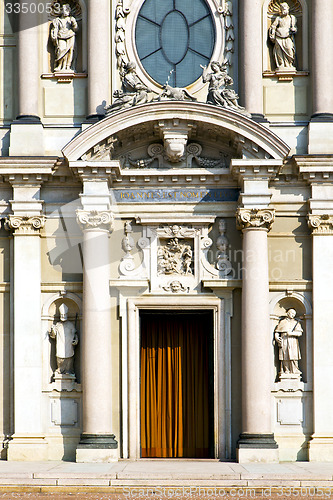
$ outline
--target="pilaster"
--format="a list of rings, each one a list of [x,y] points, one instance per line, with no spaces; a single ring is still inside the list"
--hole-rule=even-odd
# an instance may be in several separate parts
[[[314,432],[313,437],[309,444],[309,461],[333,461],[333,422],[331,416],[333,412],[333,400],[328,389],[333,385],[332,360],[333,356],[332,323],[331,311],[333,310],[332,284],[333,280],[333,271],[330,263],[333,258],[333,155],[326,155],[318,158],[309,156],[301,157],[296,156],[294,160],[301,174],[311,187],[311,196],[309,203],[308,225],[312,233],[313,302],[313,410]]]

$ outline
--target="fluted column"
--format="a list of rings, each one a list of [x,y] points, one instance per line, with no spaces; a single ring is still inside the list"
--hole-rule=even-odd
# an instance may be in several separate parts
[[[262,0],[242,0],[239,5],[239,35],[240,47],[239,45],[240,61],[239,71],[240,77],[240,100],[242,105],[245,106],[246,110],[252,114],[254,119],[260,121],[264,121],[263,110],[263,96],[262,73]]]
[[[112,363],[111,340],[111,310],[109,288],[109,268],[110,264],[109,235],[112,229],[113,217],[109,210],[99,211],[78,210],[77,215],[79,223],[83,230],[83,320],[81,346],[82,352],[83,425],[83,430],[75,459],[79,462],[102,461],[113,461],[117,459],[117,443],[112,432]]]
[[[331,90],[333,87],[333,63],[328,63],[326,55],[328,48],[333,46],[333,4],[332,0],[312,0],[312,35],[311,39],[312,55],[312,69],[311,73],[312,77],[313,107],[313,116],[321,115],[327,118],[327,114],[331,115],[331,119],[333,119],[333,94]]]
[[[242,325],[242,431],[237,446],[237,457],[239,462],[249,462],[256,461],[267,462],[278,461],[278,451],[272,430],[271,409],[271,334],[269,324],[269,291],[267,234],[274,220],[274,211],[270,209],[253,209],[239,208],[237,214],[238,227],[243,233]]]
[[[18,119],[33,123],[40,122],[38,103],[39,87],[40,73],[39,69],[38,34],[38,24],[35,14],[30,14],[20,12],[19,18],[18,45]]]
[[[111,57],[109,49],[111,42],[111,37],[110,28],[111,24],[110,17],[110,0],[89,0],[88,5],[88,119],[97,119],[104,114],[104,106],[110,102],[110,59]]]

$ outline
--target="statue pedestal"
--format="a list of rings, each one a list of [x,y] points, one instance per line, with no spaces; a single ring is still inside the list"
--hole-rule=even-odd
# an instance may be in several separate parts
[[[63,374],[55,373],[54,376],[54,380],[53,385],[55,390],[59,392],[64,391],[70,391],[68,392],[75,390],[77,385],[76,382],[76,378],[74,374]]]

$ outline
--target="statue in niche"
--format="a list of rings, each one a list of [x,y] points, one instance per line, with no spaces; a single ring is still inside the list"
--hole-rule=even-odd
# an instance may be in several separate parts
[[[113,95],[116,99],[114,103],[106,107],[106,115],[107,115],[117,110],[145,103],[148,101],[148,94],[151,90],[143,84],[137,75],[136,70],[136,64],[133,62],[128,62],[124,67],[124,71],[121,76],[122,82],[122,89],[114,91]]]
[[[177,274],[188,275],[193,274],[191,266],[193,253],[190,245],[184,244],[179,242],[178,238],[173,238],[168,241],[166,245],[160,247],[157,254],[158,270],[158,274]]]
[[[296,54],[295,39],[295,35],[297,31],[297,22],[295,16],[289,14],[289,7],[288,3],[284,2],[280,4],[281,14],[275,19],[269,29],[269,38],[274,43],[273,54],[277,70],[296,70],[295,65]]]
[[[301,358],[298,339],[302,335],[303,330],[299,320],[296,319],[296,310],[292,308],[287,310],[287,316],[282,318],[275,329],[274,337],[279,349],[280,372],[279,374],[280,378],[299,378],[301,374],[298,364],[298,362]]]
[[[60,321],[51,326],[51,330],[49,333],[50,338],[56,339],[56,349],[57,369],[55,373],[63,375],[65,374],[74,375],[74,370],[73,366],[74,358],[74,349],[78,342],[78,338],[75,325],[67,319],[68,312],[68,308],[64,303],[59,306],[60,317]]]
[[[204,83],[209,82],[208,93],[206,103],[225,108],[231,109],[240,112],[249,116],[245,109],[238,104],[238,96],[234,90],[227,88],[229,86],[233,85],[233,79],[227,74],[227,66],[216,61],[211,62],[211,70],[210,74],[206,66],[201,66],[203,70],[202,78]]]
[[[55,48],[55,64],[54,71],[72,72],[73,70],[75,47],[75,34],[78,30],[78,25],[76,19],[71,15],[71,9],[69,4],[63,4],[61,10],[61,15],[52,21],[51,28],[51,38]]]

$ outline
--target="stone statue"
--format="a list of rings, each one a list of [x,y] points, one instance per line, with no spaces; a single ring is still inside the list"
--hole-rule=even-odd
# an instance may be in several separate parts
[[[75,18],[71,14],[71,10],[69,4],[63,4],[61,11],[61,16],[52,21],[51,30],[51,38],[55,47],[55,64],[54,71],[73,71],[73,63],[75,47],[75,34],[79,28]]]
[[[269,38],[274,44],[273,53],[277,69],[278,70],[296,70],[294,63],[295,63],[296,54],[295,41],[294,36],[297,31],[296,22],[296,17],[289,14],[289,5],[285,2],[280,4],[281,10],[281,15],[276,17],[269,29]]]
[[[60,317],[60,321],[51,326],[51,330],[49,334],[50,338],[56,339],[56,347],[57,369],[55,373],[62,374],[69,374],[74,375],[73,360],[74,362],[74,348],[78,343],[78,338],[74,324],[70,321],[67,320],[68,308],[64,303],[59,306]]]
[[[163,85],[163,89],[162,93],[158,96],[157,100],[160,101],[166,100],[179,101],[189,100],[192,101],[197,101],[197,99],[192,95],[184,88],[172,87],[168,84]]]
[[[238,104],[238,96],[234,90],[225,87],[233,85],[233,79],[228,75],[226,70],[227,66],[223,65],[216,61],[212,61],[211,66],[212,72],[208,73],[207,66],[201,66],[203,70],[202,78],[204,83],[209,82],[208,93],[206,102],[213,105],[231,109],[242,113],[248,115],[243,107]]]
[[[275,329],[274,337],[279,348],[280,372],[280,378],[286,375],[296,375],[298,379],[301,373],[298,366],[298,361],[301,357],[299,346],[298,338],[302,335],[303,331],[301,324],[295,317],[297,312],[292,308],[287,310],[287,316],[281,319]]]
[[[113,95],[117,100],[111,105],[106,107],[106,115],[120,109],[146,103],[148,100],[148,93],[151,90],[143,84],[136,73],[136,64],[133,62],[129,62],[124,67],[124,72],[122,75],[122,90],[116,90]]]

